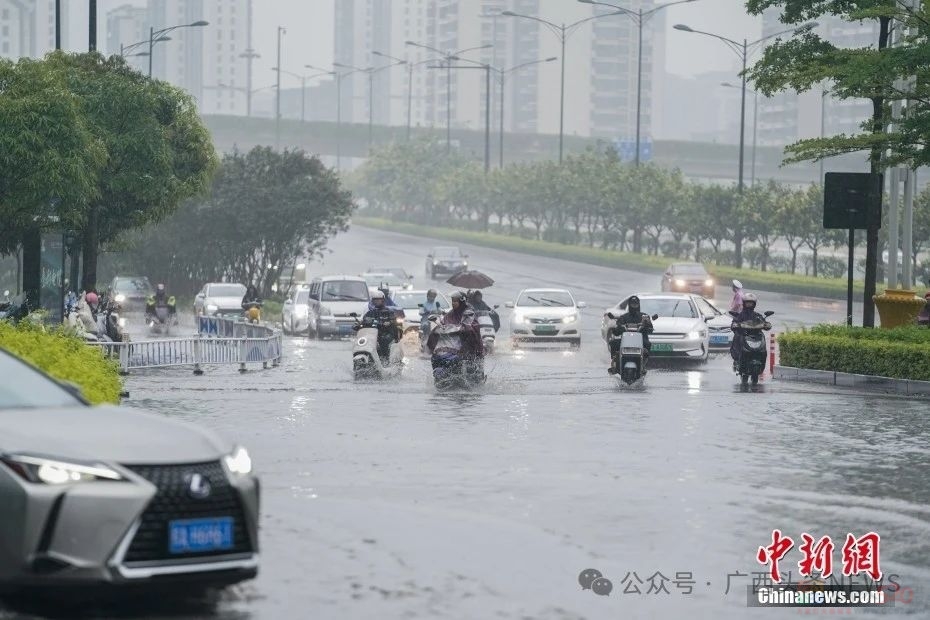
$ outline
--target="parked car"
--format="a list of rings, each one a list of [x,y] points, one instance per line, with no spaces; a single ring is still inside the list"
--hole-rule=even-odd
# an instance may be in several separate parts
[[[306,332],[309,326],[309,294],[310,288],[309,284],[305,284],[292,291],[283,304],[281,329],[286,334],[297,334]]]
[[[163,416],[115,406],[90,407],[76,388],[59,382],[0,349],[0,503],[0,589],[8,592],[26,588],[107,586],[120,588],[162,583],[169,578],[213,587],[253,578],[258,568],[259,487],[248,452],[200,427]]]
[[[387,287],[392,295],[401,290],[409,290],[414,287],[411,281],[412,275],[405,279],[391,272],[369,272],[362,275],[368,285],[370,293],[383,287]]]
[[[710,348],[709,339],[709,330],[704,313],[699,307],[699,296],[679,293],[639,293],[642,312],[651,316],[657,314],[660,318],[653,320],[654,332],[649,337],[651,344],[651,355],[656,358],[662,357],[692,359],[703,362],[707,360]],[[613,307],[605,310],[602,320],[601,333],[603,340],[608,341],[608,331],[617,323],[608,317],[608,312],[618,316],[626,311],[626,303],[630,297],[626,297]]]
[[[670,265],[662,277],[661,288],[662,292],[680,292],[697,294],[707,298],[714,298],[716,282],[707,271],[704,266],[699,263],[678,263]]]
[[[458,247],[433,247],[427,256],[426,263],[426,273],[431,279],[435,279],[440,276],[451,276],[467,269],[468,265],[468,255],[463,254]]]
[[[232,283],[207,283],[194,298],[194,315],[219,316],[227,315],[236,316],[242,315],[242,300],[247,290],[244,285]]]
[[[116,302],[126,312],[141,311],[145,310],[146,300],[149,296],[154,295],[154,288],[146,276],[118,276],[113,278],[107,290],[108,297]]]
[[[314,278],[310,284],[308,302],[309,335],[322,339],[328,336],[345,337],[353,334],[353,328],[356,322],[350,314],[355,313],[361,316],[367,311],[370,299],[369,289],[366,280],[358,276],[337,275]]]
[[[575,347],[579,347],[581,343],[580,310],[586,307],[586,302],[576,302],[570,291],[563,289],[524,289],[517,297],[515,302],[507,302],[505,307],[513,309],[510,320],[510,332],[514,348],[524,342],[547,343],[566,342]]]
[[[400,292],[393,296],[394,303],[405,311],[404,326],[405,332],[412,329],[418,330],[420,326],[421,317],[419,313],[421,304],[425,303],[428,290],[406,290]],[[443,310],[451,309],[451,305],[447,297],[441,293],[437,293],[437,300]]]

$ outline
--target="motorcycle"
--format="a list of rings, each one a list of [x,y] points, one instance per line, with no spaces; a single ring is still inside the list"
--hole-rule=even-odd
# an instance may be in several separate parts
[[[261,309],[263,305],[262,301],[259,300],[255,300],[250,302],[244,302],[242,305],[247,322],[255,324],[259,323],[261,319]]]
[[[403,352],[398,332],[403,320],[397,317],[394,312],[384,311],[377,318],[369,317],[360,319],[356,313],[349,314],[356,319],[355,329],[357,336],[353,350],[353,370],[355,379],[376,378],[382,379],[395,377],[401,372],[403,365]],[[386,349],[387,355],[382,355]]]
[[[435,324],[430,334],[428,345],[431,352],[431,364],[433,371],[434,384],[438,390],[461,389],[471,389],[483,384],[486,380],[484,369],[483,358],[463,355],[465,332],[463,326],[456,324],[443,325]],[[431,317],[431,321],[436,321],[436,317]]]
[[[759,376],[764,370],[766,362],[766,351],[764,331],[771,330],[771,325],[767,319],[775,313],[772,311],[767,311],[763,313],[766,320],[762,321],[756,320],[751,321],[733,322],[731,328],[735,334],[741,334],[741,342],[739,348],[739,357],[734,364],[736,372],[740,377],[742,385],[746,385],[751,381],[751,385],[757,385]],[[734,312],[729,312],[734,318],[739,315]]]
[[[175,302],[173,296],[165,303],[152,305],[147,308],[146,320],[152,333],[169,335],[172,326],[177,326],[178,322],[175,306]]]
[[[615,351],[613,346],[609,347],[613,355],[612,362],[621,381],[630,386],[643,380],[647,372],[646,368],[647,352],[642,331],[644,323],[626,324],[619,326],[622,330],[619,336],[611,331],[610,340],[611,344],[619,339],[619,349]],[[608,312],[608,317],[614,320],[619,318]],[[652,316],[653,321],[659,318],[657,314]]]
[[[4,294],[5,299],[0,302],[0,320],[7,320],[14,323],[26,318],[29,314],[29,310],[26,301],[25,295],[21,294],[10,298],[8,289]]]
[[[97,319],[99,327],[98,332],[98,338],[101,333],[108,339],[113,342],[121,342],[129,340],[128,336],[125,331],[126,319],[120,316],[121,308],[120,304],[114,300],[104,297],[99,305],[97,313]]]
[[[476,314],[480,329],[485,354],[489,354],[493,353],[496,339],[496,330],[494,320],[490,311],[477,311]],[[495,310],[499,307],[495,304],[494,308]]]

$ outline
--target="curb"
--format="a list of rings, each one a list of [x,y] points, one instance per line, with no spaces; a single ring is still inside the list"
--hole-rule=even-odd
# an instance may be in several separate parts
[[[877,391],[916,396],[930,396],[930,381],[925,381],[856,374],[841,372],[799,368],[776,365],[774,369],[773,379],[830,385],[841,387],[862,388]]]

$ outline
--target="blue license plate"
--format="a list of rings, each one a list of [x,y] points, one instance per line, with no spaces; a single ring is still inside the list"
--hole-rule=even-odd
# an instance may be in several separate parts
[[[352,326],[350,325],[340,325],[339,327],[339,331],[340,335],[348,335],[352,333]]]
[[[169,551],[173,554],[198,553],[231,549],[234,544],[233,529],[234,521],[232,517],[223,517],[219,518],[211,518],[180,520],[169,521]]]
[[[718,344],[727,344],[729,340],[728,336],[724,335],[711,335],[709,341],[711,345]]]

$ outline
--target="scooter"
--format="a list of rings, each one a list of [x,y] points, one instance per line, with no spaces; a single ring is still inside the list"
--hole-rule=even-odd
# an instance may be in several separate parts
[[[614,352],[613,367],[618,370],[613,374],[618,374],[621,381],[630,386],[636,383],[641,383],[647,373],[646,366],[646,350],[642,333],[643,323],[627,324],[620,326],[622,330],[619,336],[615,335],[611,329],[610,343],[619,340],[619,350]],[[608,317],[614,320],[618,318],[608,312]],[[653,321],[659,318],[657,314],[652,316]],[[614,346],[611,346],[611,351],[614,351]]]
[[[101,302],[97,313],[98,323],[102,322],[98,335],[102,333],[106,338],[113,342],[122,342],[130,340],[125,330],[126,323],[126,319],[120,316],[121,306],[114,300],[104,298]]]
[[[431,352],[431,362],[435,387],[442,391],[454,389],[473,389],[485,383],[486,377],[484,370],[483,358],[477,357],[470,357],[463,355],[463,342],[464,334],[462,325],[443,325],[435,324],[431,332],[428,345]],[[437,320],[431,316],[432,321]]]
[[[494,350],[496,338],[496,331],[493,318],[489,311],[478,311],[476,314],[479,325],[485,354],[492,354]],[[495,310],[499,307],[495,304],[494,308]]]
[[[376,319],[371,317],[360,319],[356,313],[349,314],[357,320],[354,329],[357,333],[353,351],[353,370],[355,379],[383,379],[397,377],[403,369],[403,351],[398,332],[403,320],[398,318],[393,311],[382,312]],[[386,357],[380,353],[386,349],[388,353]]]
[[[170,328],[178,324],[177,316],[172,304],[170,303],[166,305],[158,305],[153,308],[151,312],[146,315],[150,330],[154,334],[159,334],[170,335]]]
[[[243,309],[245,312],[245,317],[248,323],[258,324],[261,319],[261,309],[263,305],[262,301],[256,300],[257,301],[246,302],[242,304]]]
[[[741,385],[746,385],[751,381],[751,385],[757,385],[760,374],[764,371],[766,360],[766,351],[764,331],[770,330],[772,326],[767,319],[774,314],[773,310],[762,313],[767,320],[761,321],[756,320],[752,321],[733,322],[731,328],[734,332],[742,335],[739,351],[739,359],[735,362],[736,373],[741,377]],[[730,312],[732,316],[736,317],[738,313]]]

